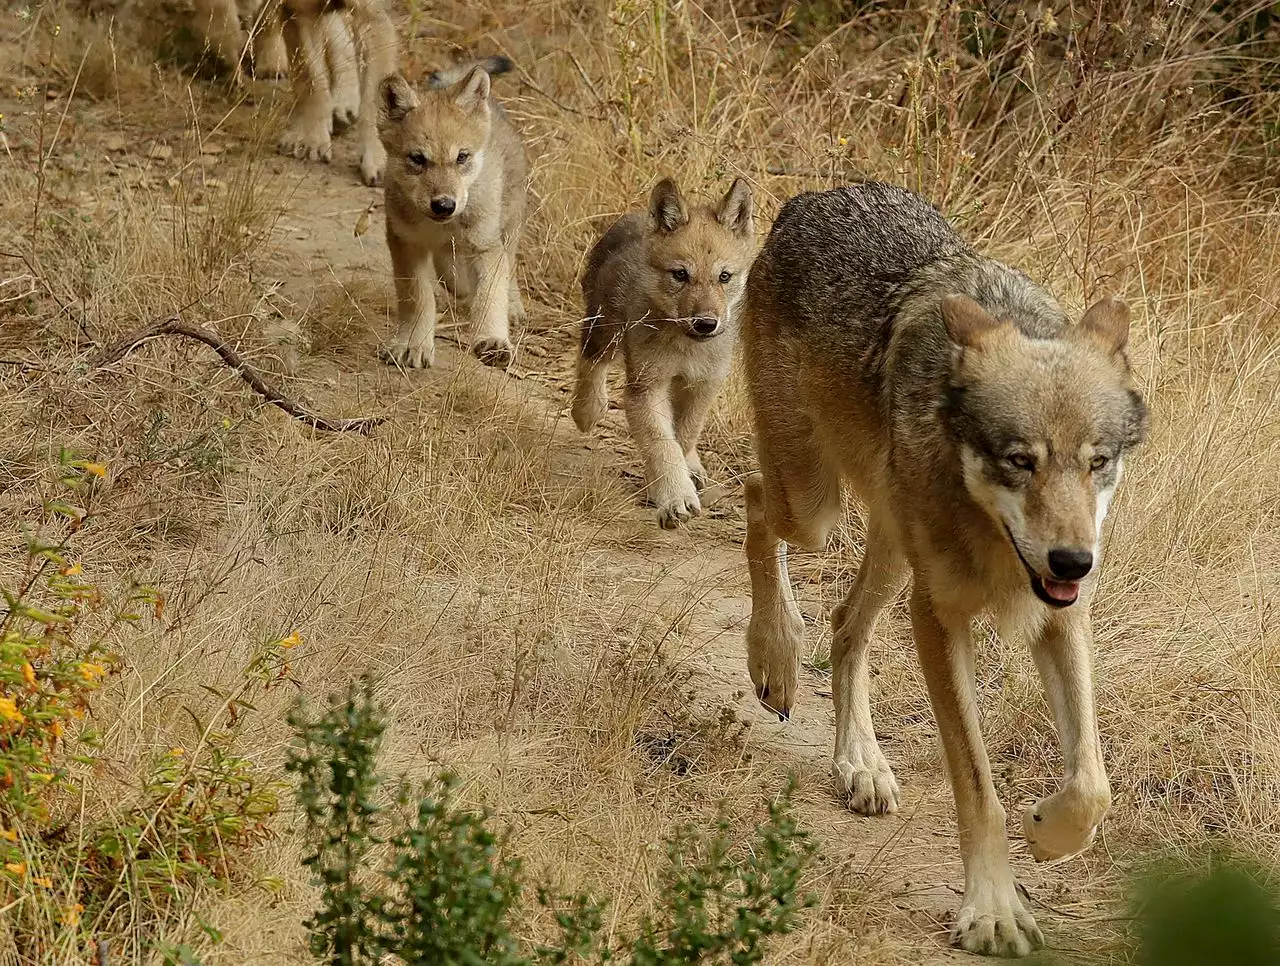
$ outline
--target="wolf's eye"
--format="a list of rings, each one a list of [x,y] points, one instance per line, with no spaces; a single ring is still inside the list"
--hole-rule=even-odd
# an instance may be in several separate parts
[[[733,275],[732,271],[725,270],[720,273],[719,278],[720,284],[727,284],[732,279]]]
[[[456,163],[460,166],[465,164],[471,157],[470,153],[466,151],[460,151],[457,156]]]
[[[1092,471],[1099,471],[1105,468],[1111,460],[1107,455],[1095,455],[1089,464]]]
[[[686,268],[677,268],[670,271],[672,276],[678,283],[688,283],[690,277]]]
[[[424,168],[428,165],[428,160],[423,152],[416,151],[408,154],[407,159],[412,166],[419,168]]]
[[[1028,455],[1020,453],[1013,453],[1005,457],[1005,462],[1015,469],[1026,472],[1033,472],[1035,468],[1035,464],[1033,458]]]

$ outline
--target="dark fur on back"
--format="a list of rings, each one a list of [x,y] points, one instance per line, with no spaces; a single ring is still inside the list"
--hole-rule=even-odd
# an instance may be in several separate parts
[[[458,82],[472,69],[477,66],[482,67],[491,77],[514,71],[515,64],[508,56],[496,55],[477,60],[469,61],[433,72],[426,77],[424,85],[427,89],[442,89]]]

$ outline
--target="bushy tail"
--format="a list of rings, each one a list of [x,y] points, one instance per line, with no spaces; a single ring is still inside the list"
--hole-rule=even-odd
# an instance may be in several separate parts
[[[497,55],[465,62],[431,73],[426,79],[426,88],[437,89],[448,87],[460,81],[475,67],[480,66],[490,75],[498,75],[510,72],[515,68],[514,62],[507,56]]]

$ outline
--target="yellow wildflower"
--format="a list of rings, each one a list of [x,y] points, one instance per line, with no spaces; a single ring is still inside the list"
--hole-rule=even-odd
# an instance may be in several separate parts
[[[84,911],[84,907],[82,903],[77,903],[68,908],[61,918],[62,924],[69,926],[73,926],[78,924],[80,918],[80,914]]]
[[[82,663],[77,667],[78,672],[87,683],[93,684],[106,675],[107,671],[102,665],[94,663]]]
[[[4,864],[4,869],[16,876],[22,877],[26,874],[27,868],[25,862],[9,862]]]
[[[169,752],[170,755],[176,757],[181,757],[185,755],[185,749],[181,747],[172,747]]]
[[[53,883],[51,879],[47,877],[33,877],[32,882],[38,886],[45,889],[53,889]]]
[[[84,464],[83,468],[84,472],[100,478],[105,478],[107,474],[107,468],[104,463],[89,462]]]
[[[24,680],[28,686],[33,687],[36,685],[36,678],[34,670],[32,666],[29,662],[22,662],[21,672]]]
[[[303,640],[299,632],[295,631],[287,637],[279,641],[279,646],[283,649],[292,649],[302,644]]]
[[[55,777],[52,773],[47,773],[31,772],[27,775],[33,780],[47,783],[53,781]]]
[[[55,739],[61,739],[64,732],[64,727],[61,721],[56,718],[49,723],[49,729]]]
[[[67,566],[60,572],[65,576],[76,576],[82,574],[83,570],[81,563],[76,563]]]
[[[12,699],[0,696],[0,718],[19,724],[25,722],[25,717],[21,711],[17,708],[16,704]]]
[[[17,832],[12,829],[0,829],[0,838],[12,843],[16,843],[18,838]]]

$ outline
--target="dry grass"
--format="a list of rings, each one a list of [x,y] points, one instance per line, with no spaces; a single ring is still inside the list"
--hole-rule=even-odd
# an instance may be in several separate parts
[[[621,921],[652,903],[659,842],[675,823],[707,820],[722,802],[745,829],[790,768],[799,770],[802,814],[825,845],[810,882],[821,902],[805,928],[776,948],[769,963],[914,963],[947,959],[940,937],[960,879],[949,803],[903,613],[887,618],[877,652],[876,715],[909,801],[903,818],[874,823],[841,813],[825,788],[830,713],[815,672],[793,725],[774,725],[747,700],[740,641],[748,594],[738,558],[742,499],[732,482],[752,465],[744,391],[732,383],[710,424],[708,465],[730,492],[689,534],[662,535],[635,505],[627,444],[584,447],[560,411],[578,307],[576,277],[599,218],[636,205],[663,171],[710,195],[740,173],[753,183],[763,224],[796,191],[873,175],[923,190],[989,251],[1027,269],[1076,307],[1105,290],[1135,305],[1134,359],[1155,414],[1154,434],[1116,501],[1096,619],[1101,725],[1117,802],[1097,847],[1064,869],[1024,870],[1051,938],[1105,962],[1123,882],[1136,859],[1154,849],[1194,850],[1214,841],[1266,856],[1280,848],[1280,632],[1274,587],[1280,579],[1280,219],[1273,177],[1279,100],[1265,54],[1241,30],[1266,4],[1235,4],[1217,23],[1185,6],[1111,3],[1069,43],[1067,12],[984,22],[978,50],[970,4],[796,5],[482,0],[441,2],[403,17],[410,70],[440,63],[453,48],[507,51],[524,73],[496,84],[527,134],[536,203],[520,266],[532,311],[521,380],[504,380],[463,362],[414,379],[378,367],[371,352],[390,312],[379,222],[357,239],[351,229],[371,198],[340,165],[327,173],[270,156],[280,97],[260,86],[252,104],[171,64],[173,11],[141,29],[47,4],[31,20],[3,13],[0,82],[0,530],[8,547],[39,504],[43,468],[62,443],[110,464],[110,478],[81,550],[86,564],[113,582],[138,573],[170,593],[168,617],[127,652],[128,671],[95,710],[106,736],[103,765],[83,777],[86,808],[105,814],[122,805],[152,749],[199,743],[192,721],[225,721],[228,693],[244,695],[236,742],[270,772],[288,739],[282,716],[297,693],[316,698],[372,667],[392,713],[387,767],[420,773],[447,763],[468,778],[466,794],[514,825],[516,846],[536,871],[607,896]],[[310,900],[288,818],[229,893],[191,895],[159,917],[138,898],[98,928],[118,946],[113,962],[155,962],[155,942],[189,941],[207,963],[300,962],[300,924]],[[260,404],[201,348],[150,345],[107,373],[84,374],[89,349],[178,306],[214,326],[316,407],[345,414],[385,411],[392,419],[372,440],[316,436]],[[979,669],[985,729],[1010,813],[1051,786],[1059,766],[1052,726],[1027,654],[992,639]],[[826,611],[850,578],[859,548],[856,512],[827,554],[797,557],[795,569],[819,667]],[[290,684],[267,691],[244,674],[263,642],[299,630],[306,643],[291,654]],[[65,962],[84,954],[83,933],[53,943]],[[33,963],[30,951],[7,947],[0,924],[0,963]],[[216,944],[198,926],[197,913],[224,933]]]

